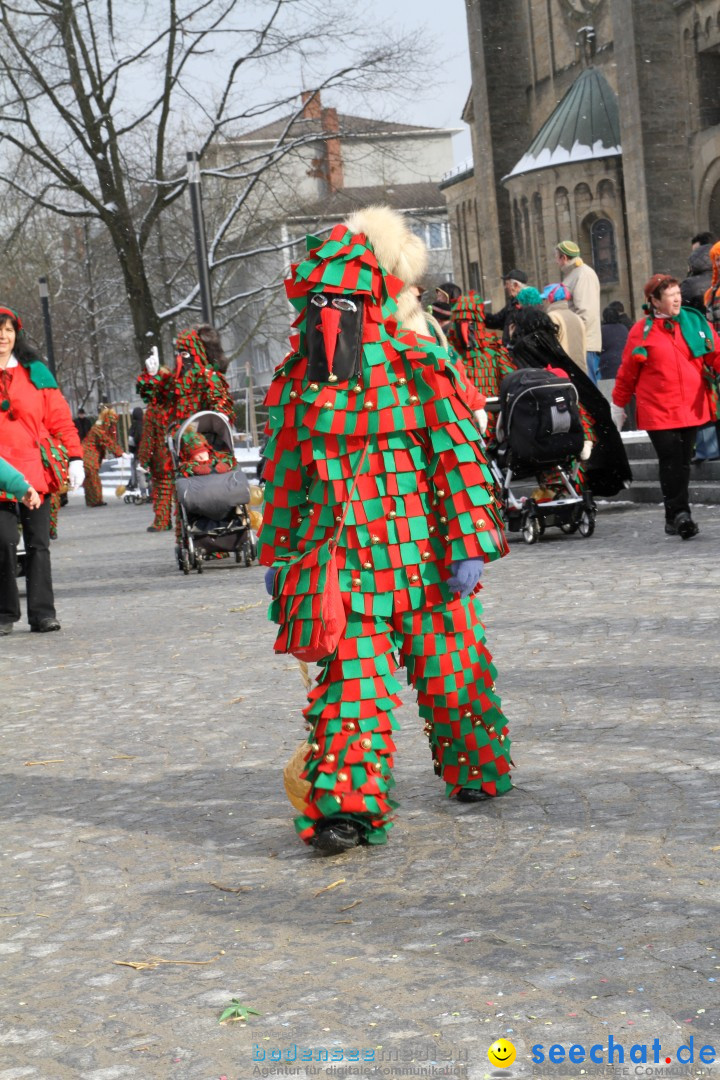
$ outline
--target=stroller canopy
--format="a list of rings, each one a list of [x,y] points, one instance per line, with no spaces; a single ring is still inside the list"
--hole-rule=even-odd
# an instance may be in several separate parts
[[[173,450],[179,457],[182,443],[182,438],[186,431],[191,428],[204,436],[214,450],[225,450],[234,455],[234,432],[226,416],[218,412],[210,411],[202,411],[192,415],[184,421],[174,436],[170,436]]]

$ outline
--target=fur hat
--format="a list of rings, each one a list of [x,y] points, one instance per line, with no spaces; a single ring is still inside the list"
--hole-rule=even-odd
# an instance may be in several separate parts
[[[387,272],[403,281],[408,286],[421,283],[427,268],[427,250],[423,241],[412,232],[404,216],[386,205],[366,207],[351,215],[344,224],[354,234],[364,234],[382,268]]]
[[[539,306],[542,304],[543,298],[539,291],[533,287],[525,287],[517,293],[515,299],[522,307]]]
[[[230,363],[229,359],[224,353],[218,331],[212,326],[208,324],[202,324],[197,327],[197,334],[205,347],[207,359],[207,362],[216,370],[224,374],[227,370]]]

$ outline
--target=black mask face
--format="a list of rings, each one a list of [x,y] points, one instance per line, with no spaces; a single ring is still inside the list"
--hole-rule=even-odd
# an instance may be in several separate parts
[[[313,382],[345,382],[359,375],[361,354],[365,296],[355,294],[351,296],[328,293],[314,293],[308,298],[306,320],[306,337],[308,357],[307,377]]]

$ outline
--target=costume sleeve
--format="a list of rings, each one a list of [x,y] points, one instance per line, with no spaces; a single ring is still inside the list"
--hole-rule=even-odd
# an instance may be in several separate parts
[[[211,368],[206,368],[206,387],[204,407],[213,411],[221,412],[234,422],[234,405],[230,395],[228,383],[224,376]]]
[[[21,472],[14,468],[9,462],[4,459],[0,458],[0,490],[7,493],[15,499],[21,500],[27,492],[30,485]]]
[[[457,419],[428,429],[430,461],[429,474],[433,484],[440,514],[440,521],[447,531],[446,565],[469,558],[480,558],[489,562],[508,553],[501,515],[494,493],[494,480],[481,448],[479,434],[471,419]]]
[[[154,402],[167,406],[171,398],[174,385],[174,377],[167,368],[161,367],[155,376],[145,372],[141,373],[136,380],[136,391],[139,397],[147,404]]]
[[[77,430],[73,421],[69,405],[59,389],[55,388],[47,388],[40,391],[43,399],[43,422],[50,435],[58,439],[66,447],[70,459],[80,459],[83,455],[82,447]]]
[[[621,365],[618,371],[612,394],[613,403],[623,408],[628,404],[634,393],[641,370],[644,357],[634,353],[642,339],[643,323],[636,323],[630,331],[623,352]]]
[[[152,455],[153,443],[153,430],[155,426],[154,417],[146,413],[141,437],[136,451],[138,460],[141,466],[145,469],[149,469]]]
[[[262,526],[259,534],[260,564],[271,565],[286,558],[298,550],[297,531],[308,510],[307,494],[309,485],[308,477],[302,463],[302,451],[295,431],[286,426],[270,436],[264,452],[266,460],[263,476],[265,483],[265,506]]]
[[[473,382],[468,376],[464,365],[458,354],[453,357],[453,363],[460,376],[461,380],[465,385],[465,392],[464,397],[469,407],[473,412],[484,408],[487,400],[487,397],[479,391]]]
[[[508,306],[506,305],[495,313],[489,313],[485,314],[485,325],[488,329],[499,330],[504,330],[505,322],[508,312]]]

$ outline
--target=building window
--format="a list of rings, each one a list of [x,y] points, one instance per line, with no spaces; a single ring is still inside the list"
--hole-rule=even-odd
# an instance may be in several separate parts
[[[470,290],[479,293],[480,291],[480,275],[478,262],[469,262],[468,274]]]
[[[423,241],[430,250],[444,250],[450,248],[448,223],[443,221],[435,221],[429,222],[416,221],[408,223],[411,231]]]
[[[615,236],[613,224],[607,218],[600,218],[593,222],[591,229],[591,243],[594,268],[598,276],[601,286],[619,281]]]

